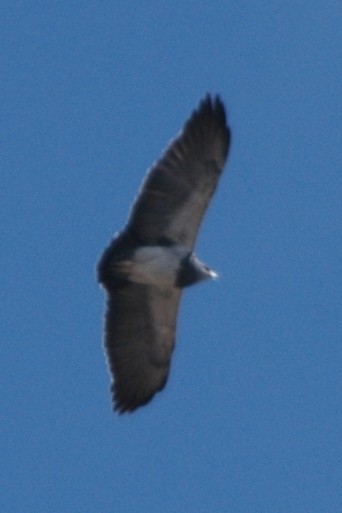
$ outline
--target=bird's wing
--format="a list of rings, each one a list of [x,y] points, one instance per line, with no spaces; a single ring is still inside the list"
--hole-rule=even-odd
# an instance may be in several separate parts
[[[214,192],[228,154],[230,139],[230,131],[227,125],[224,107],[222,101],[217,97],[213,99],[208,95],[200,104],[186,123],[180,134],[169,146],[162,157],[149,171],[136,200],[134,204],[128,221],[127,230],[142,243],[161,243],[167,241],[193,248],[201,221],[210,200]]]
[[[157,287],[131,283],[108,291],[107,309],[105,323],[105,338],[104,342],[108,364],[113,381],[112,388],[114,406],[119,412],[132,411],[150,401],[154,394],[162,389],[166,383],[169,371],[171,354],[174,346],[177,314],[181,291],[175,288],[161,289]]]

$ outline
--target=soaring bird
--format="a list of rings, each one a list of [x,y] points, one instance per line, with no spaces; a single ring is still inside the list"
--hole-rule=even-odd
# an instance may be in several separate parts
[[[192,114],[177,137],[171,141],[162,156],[150,169],[133,204],[126,226],[114,238],[102,255],[97,268],[98,280],[107,293],[104,335],[104,345],[112,382],[111,387],[114,409],[120,413],[131,412],[149,402],[155,394],[165,386],[169,374],[171,357],[175,342],[177,312],[183,288],[203,280],[216,277],[216,273],[196,258],[193,251],[201,221],[216,187],[227,157],[231,138],[224,107],[220,98],[207,95]]]

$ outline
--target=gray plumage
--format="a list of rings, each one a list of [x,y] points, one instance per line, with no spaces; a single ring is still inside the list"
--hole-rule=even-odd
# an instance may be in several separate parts
[[[154,394],[163,388],[167,380],[175,338],[177,314],[182,288],[204,279],[215,277],[215,273],[195,258],[193,251],[200,224],[209,202],[214,192],[228,154],[231,133],[227,125],[224,106],[218,96],[212,99],[208,94],[185,124],[183,130],[170,144],[159,161],[154,164],[145,179],[134,203],[126,227],[113,240],[103,254],[98,265],[98,280],[107,292],[104,344],[111,376],[114,408],[120,412],[132,411],[150,401]]]

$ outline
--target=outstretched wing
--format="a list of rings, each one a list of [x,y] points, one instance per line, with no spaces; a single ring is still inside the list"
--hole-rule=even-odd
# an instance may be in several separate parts
[[[175,340],[176,320],[181,291],[175,288],[164,290],[156,287],[132,283],[128,283],[124,286],[112,290],[108,290],[107,309],[105,321],[105,347],[108,365],[111,373],[113,400],[114,408],[121,413],[134,410],[150,401],[156,392],[160,391],[166,383],[170,366],[170,360]]]
[[[133,206],[126,230],[143,243],[157,243],[166,240],[189,247],[193,248],[201,221],[210,200],[214,192],[228,154],[230,139],[230,131],[227,126],[224,105],[218,97],[213,99],[208,95],[200,104],[198,108],[186,123],[180,135],[172,141],[162,157],[150,170],[143,184],[140,192]]]

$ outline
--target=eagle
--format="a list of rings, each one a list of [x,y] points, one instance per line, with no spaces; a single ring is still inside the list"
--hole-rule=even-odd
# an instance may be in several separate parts
[[[98,281],[107,294],[104,333],[104,345],[107,362],[112,381],[111,388],[113,407],[118,413],[131,412],[148,403],[156,393],[162,390],[168,379],[171,358],[175,343],[177,313],[183,288],[218,275],[195,257],[194,247],[201,221],[215,190],[228,155],[231,135],[227,122],[224,104],[219,97],[207,94],[186,122],[178,136],[171,141],[159,160],[148,171],[131,209],[126,226],[112,240],[100,259],[97,268]]]

